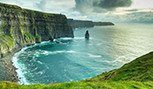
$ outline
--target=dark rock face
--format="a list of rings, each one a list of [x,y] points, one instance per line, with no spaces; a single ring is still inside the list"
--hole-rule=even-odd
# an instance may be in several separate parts
[[[66,16],[61,14],[54,14],[44,13],[36,11],[29,10],[20,8],[20,7],[13,5],[9,5],[0,3],[0,58],[4,56],[6,56],[7,53],[13,51],[11,50],[20,48],[19,49],[25,46],[30,45],[44,41],[52,40],[56,38],[63,37],[73,37],[73,32],[72,28],[68,24]]]
[[[85,34],[85,38],[88,39],[89,39],[89,34],[88,29]]]
[[[115,25],[111,22],[96,22],[84,20],[78,20],[68,19],[68,23],[71,27],[72,25],[72,28],[87,28],[97,26],[102,26]]]
[[[78,20],[68,19],[68,23],[71,27],[72,25],[72,28],[77,28],[90,27],[94,27],[94,25],[92,21],[90,21]]]
[[[97,26],[105,26],[112,25],[116,25],[114,23],[110,22],[94,22],[94,25]]]

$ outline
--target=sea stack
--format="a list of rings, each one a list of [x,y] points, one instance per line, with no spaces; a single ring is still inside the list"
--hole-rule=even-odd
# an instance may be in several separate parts
[[[85,38],[88,39],[89,39],[89,34],[88,29],[85,34]]]

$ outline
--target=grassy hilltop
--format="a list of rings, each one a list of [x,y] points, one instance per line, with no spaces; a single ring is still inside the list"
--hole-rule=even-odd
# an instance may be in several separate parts
[[[109,72],[105,72],[100,75],[97,76],[90,79],[88,79],[81,81],[76,81],[68,83],[62,83],[52,84],[52,83],[47,85],[43,84],[25,85],[20,85],[16,83],[6,82],[0,82],[0,88],[3,89],[153,89],[153,52],[152,52],[150,53],[149,53],[136,59],[131,62],[126,64],[120,68],[118,69],[113,70]]]

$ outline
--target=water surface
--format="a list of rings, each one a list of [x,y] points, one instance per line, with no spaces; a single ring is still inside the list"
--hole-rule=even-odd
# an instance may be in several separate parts
[[[99,26],[92,28],[79,28],[74,30],[75,37],[73,38],[63,38],[54,40],[54,42],[49,42],[51,41],[46,42],[22,49],[20,52],[16,53],[14,57],[12,58],[14,65],[18,68],[17,72],[19,77],[20,77],[20,83],[22,84],[26,84],[43,83],[48,84],[55,81],[59,83],[74,81],[78,80],[78,81],[92,77],[102,73],[102,72],[112,70],[112,69],[121,67],[124,64],[131,61],[136,58],[149,52],[153,51],[153,24],[119,24],[115,26]],[[90,34],[90,39],[86,40],[84,37],[86,30],[88,30]]]

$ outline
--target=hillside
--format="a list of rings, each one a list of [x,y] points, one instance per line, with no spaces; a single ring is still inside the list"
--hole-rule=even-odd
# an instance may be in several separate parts
[[[113,70],[109,72],[105,72],[100,75],[97,76],[90,79],[88,79],[78,82],[80,81],[76,81],[68,83],[62,83],[54,84],[52,83],[48,85],[43,84],[39,84],[24,86],[26,85],[20,85],[16,83],[6,82],[0,82],[0,88],[5,89],[14,89],[18,88],[25,89],[34,89],[38,88],[43,89],[41,88],[48,89],[68,89],[66,88],[73,89],[75,88],[80,89],[99,89],[97,88],[104,89],[153,89],[153,52],[149,53],[136,59],[131,62],[126,64],[120,68],[118,69]]]

